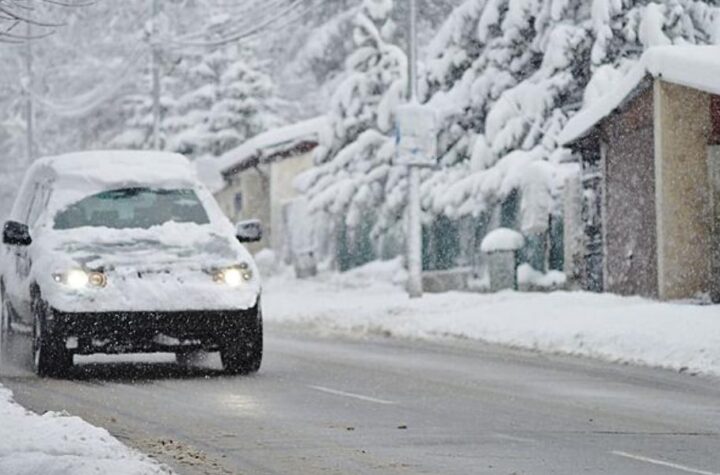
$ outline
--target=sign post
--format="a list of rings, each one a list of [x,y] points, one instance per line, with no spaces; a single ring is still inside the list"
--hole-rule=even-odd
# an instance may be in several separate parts
[[[410,298],[421,298],[423,293],[422,274],[422,236],[420,182],[420,167],[434,165],[436,154],[436,138],[437,130],[435,114],[432,110],[419,104],[417,92],[417,0],[409,0],[408,49],[408,103],[398,108],[396,116],[397,159],[396,164],[409,167],[408,200],[407,204],[408,210],[407,251],[408,277],[407,290]]]

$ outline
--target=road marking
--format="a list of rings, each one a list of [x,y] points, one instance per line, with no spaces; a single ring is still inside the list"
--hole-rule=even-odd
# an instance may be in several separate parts
[[[621,451],[612,451],[611,453],[614,455],[627,458],[638,461],[671,468],[683,472],[701,475],[720,475],[720,473],[701,470],[669,462],[646,457],[641,455],[637,455]]]
[[[395,404],[395,402],[371,397],[347,392],[332,389],[320,386],[313,386],[309,386],[309,388],[319,391],[334,395],[346,397],[379,404],[390,405]]]
[[[536,440],[528,438],[521,437],[500,433],[495,433],[494,436],[495,437],[499,439],[516,442],[527,443],[532,443],[536,442]]]

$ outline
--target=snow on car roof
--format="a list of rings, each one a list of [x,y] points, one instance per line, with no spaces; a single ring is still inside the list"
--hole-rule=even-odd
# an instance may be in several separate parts
[[[203,185],[190,161],[181,155],[164,152],[134,151],[91,151],[41,158],[35,161],[27,172],[11,214],[14,219],[24,220],[23,211],[32,195],[31,188],[35,182],[48,180],[53,182],[52,197],[47,206],[50,215],[90,195],[113,189],[136,187],[145,187],[162,189],[183,188],[191,188],[197,190],[207,209],[211,209],[211,220],[220,219],[222,213],[213,202],[212,197]]]
[[[133,151],[93,151],[87,152],[75,153],[43,158],[38,160],[35,165],[39,167],[45,166],[52,170],[59,180],[69,180],[76,179],[88,183],[113,185],[118,184],[126,185],[131,184],[155,184],[159,186],[166,184],[194,184],[199,181],[194,169],[186,158],[181,155],[163,152]]]
[[[637,63],[616,87],[589,107],[582,110],[570,120],[559,137],[559,143],[568,144],[584,136],[597,124],[616,110],[641,83],[648,76],[672,83],[714,94],[720,94],[720,46],[716,45],[703,46],[691,45],[650,47]]]

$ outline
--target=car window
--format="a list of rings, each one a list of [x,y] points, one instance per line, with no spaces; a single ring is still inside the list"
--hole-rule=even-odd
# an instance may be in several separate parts
[[[103,192],[90,196],[70,206],[56,215],[54,221],[54,228],[59,230],[83,227],[104,227],[117,229],[134,228],[146,229],[170,222],[183,223],[208,224],[209,219],[205,209],[194,190],[190,189],[157,190],[146,188],[125,188]]]
[[[32,226],[35,225],[43,210],[45,210],[49,201],[50,187],[44,183],[36,183],[34,189],[33,194],[27,216],[25,221],[28,226]]]

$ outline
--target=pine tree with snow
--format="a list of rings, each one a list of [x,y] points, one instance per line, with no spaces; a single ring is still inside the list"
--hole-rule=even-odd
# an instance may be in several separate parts
[[[390,137],[393,127],[393,113],[395,106],[405,97],[407,62],[404,52],[394,44],[396,28],[391,16],[393,7],[393,0],[364,0],[354,22],[353,36],[355,49],[347,60],[347,75],[334,94],[329,115],[333,131],[332,139],[318,150],[316,157],[319,166],[299,178],[298,185],[309,197],[312,211],[325,212],[342,220],[353,231],[362,226],[370,210],[374,210],[383,200],[394,154],[394,140]]]
[[[226,64],[218,78],[216,98],[209,113],[206,132],[207,140],[205,153],[214,156],[219,156],[265,130],[280,125],[281,121],[276,112],[277,103],[274,99],[274,85],[272,79],[259,68],[251,52],[240,47],[233,55],[233,59]]]
[[[549,215],[560,212],[558,198],[568,154],[558,147],[556,139],[566,122],[579,107],[601,97],[638,58],[646,48],[656,45],[711,42],[719,7],[692,0],[672,0],[660,3],[628,0],[468,0],[456,13],[444,30],[463,32],[461,22],[476,21],[480,52],[469,34],[464,38],[445,34],[444,44],[469,45],[467,56],[449,48],[431,60],[428,78],[429,102],[440,110],[444,119],[440,135],[443,169],[427,175],[423,185],[424,207],[429,214],[455,217],[484,215],[496,223],[508,203],[515,203],[516,218],[513,224],[527,235],[540,235],[547,231]],[[448,53],[461,60],[447,61]]]
[[[150,94],[137,93],[128,96],[123,99],[120,106],[120,112],[124,119],[123,128],[121,132],[110,141],[113,148],[143,150],[152,149],[154,142],[153,134],[154,130],[153,100]],[[160,114],[163,119],[168,116],[169,112],[175,108],[175,100],[170,93],[170,89],[174,86],[175,80],[169,76],[161,79],[161,90],[164,92],[160,98]],[[160,135],[160,143],[163,149],[167,141],[168,134],[164,124],[161,119]],[[149,73],[144,76],[148,84],[147,90],[152,89],[149,85],[150,80]]]
[[[221,61],[220,55],[216,52],[201,51],[187,53],[183,55],[176,69],[177,75],[183,78],[183,91],[176,91],[177,98],[172,109],[163,121],[163,125],[167,132],[168,137],[165,149],[183,154],[189,157],[196,157],[202,154],[208,149],[206,132],[210,111],[218,96],[219,83],[222,70],[227,66],[226,61]]]

